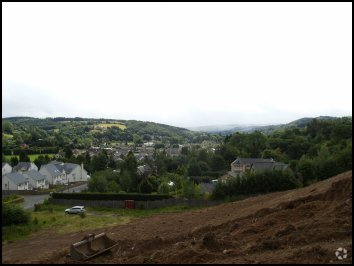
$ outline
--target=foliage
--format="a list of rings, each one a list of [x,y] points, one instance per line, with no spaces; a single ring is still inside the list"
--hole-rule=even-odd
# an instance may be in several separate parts
[[[163,194],[168,194],[170,191],[170,187],[167,182],[161,182],[159,186],[158,187],[158,193]]]
[[[107,190],[107,181],[106,177],[101,174],[103,172],[97,172],[93,174],[92,175],[88,182],[88,190],[94,192],[106,192]]]
[[[22,224],[27,224],[30,222],[30,218],[29,213],[24,210],[22,206],[6,203],[2,203],[2,225],[4,226]]]
[[[299,187],[301,184],[295,177],[294,173],[290,169],[285,171],[266,171],[254,174],[247,174],[241,177],[239,175],[238,177],[229,179],[226,183],[218,182],[213,193],[213,198],[218,199],[223,199],[229,197],[244,195],[249,195],[266,193],[285,190],[292,189]]]
[[[24,198],[18,195],[9,195],[11,196],[4,197],[2,200],[3,203],[19,203],[24,202]]]
[[[143,193],[149,193],[153,192],[154,188],[153,184],[152,183],[149,179],[150,178],[145,178],[139,183],[138,188],[138,192]]]
[[[130,193],[121,194],[103,193],[105,194],[99,193],[53,193],[52,195],[53,199],[70,199],[91,200],[135,200],[139,201],[154,200],[158,200],[171,198],[171,196],[170,195],[162,194],[152,194]]]

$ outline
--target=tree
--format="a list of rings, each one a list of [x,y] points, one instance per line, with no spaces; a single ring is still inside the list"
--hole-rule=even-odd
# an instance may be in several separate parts
[[[28,155],[23,151],[22,150],[19,154],[19,161],[22,162],[29,162],[31,161]]]
[[[217,171],[224,170],[226,165],[226,163],[224,159],[221,155],[214,155],[213,157],[212,155],[211,162],[211,168],[213,171]]]
[[[70,159],[73,155],[72,149],[68,146],[67,147],[66,146],[64,150],[65,154],[65,158]]]
[[[306,156],[302,156],[298,163],[297,167],[297,171],[299,176],[302,180],[302,182],[304,185],[308,185],[312,183],[312,182],[316,180],[315,171],[315,167],[313,161]]]
[[[182,155],[188,155],[189,154],[189,150],[188,147],[182,147],[181,152]]]
[[[163,194],[168,194],[170,191],[170,187],[167,182],[163,181],[165,182],[161,182],[158,188],[158,193]]]
[[[38,156],[34,161],[34,163],[38,168],[38,169],[42,166],[40,165],[44,165],[48,163],[48,162],[44,156],[42,155]]]
[[[117,167],[117,163],[114,159],[113,155],[111,155],[110,157],[109,155],[108,162],[108,167],[113,168],[111,169],[116,169]]]
[[[107,190],[107,183],[108,185],[106,178],[98,172],[99,173],[94,173],[89,180],[88,185],[88,190],[92,192],[106,192]]]
[[[206,150],[205,149],[201,149],[199,152],[198,156],[198,160],[204,162],[208,163],[209,161],[209,156]]]
[[[209,166],[206,162],[202,161],[201,160],[198,164],[201,171],[201,175],[202,174],[209,171],[210,170]]]
[[[186,176],[188,172],[187,166],[185,165],[180,165],[176,170],[176,172],[177,174],[182,176]]]
[[[16,166],[19,162],[18,158],[15,156],[13,157],[11,157],[10,160],[10,164],[12,167]]]
[[[108,157],[106,153],[107,152],[102,151],[97,155],[93,156],[91,164],[93,172],[94,171],[98,171],[106,169],[108,162]]]
[[[24,210],[24,208],[18,205],[14,204],[2,203],[2,226],[6,226],[20,224],[28,224],[30,221],[30,213]]]
[[[117,183],[113,180],[111,180],[108,184],[108,189],[107,189],[109,192],[113,192],[118,193],[121,189]]]
[[[129,192],[132,190],[132,179],[128,171],[125,171],[123,170],[120,175],[119,179],[119,183],[121,187],[124,191]]]
[[[138,188],[138,192],[143,193],[149,193],[153,192],[153,186],[150,181],[149,178],[145,178],[139,183]]]
[[[195,198],[193,197],[198,197],[198,188],[197,190],[196,186],[193,181],[187,181],[183,183],[183,188],[182,192],[184,197],[188,199]]]
[[[138,164],[136,159],[132,151],[129,151],[129,152],[126,157],[124,161],[124,163],[122,167],[125,170],[131,173],[136,173]]]
[[[2,133],[10,134],[14,133],[13,132],[14,127],[12,123],[8,121],[3,121],[2,124]]]
[[[202,172],[199,164],[195,158],[192,158],[190,162],[188,168],[188,175],[193,176],[198,176],[202,174]]]
[[[136,144],[143,144],[143,138],[140,136],[136,134],[133,134],[133,142]]]

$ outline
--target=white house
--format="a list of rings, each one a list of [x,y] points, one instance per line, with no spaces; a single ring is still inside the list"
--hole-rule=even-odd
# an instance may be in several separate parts
[[[8,173],[11,173],[12,171],[12,167],[7,163],[2,163],[2,175],[4,175]]]
[[[38,168],[34,163],[30,162],[20,162],[15,166],[13,167],[12,171],[15,172],[24,172],[33,170],[38,171]]]
[[[23,174],[16,172],[12,173],[8,173],[3,176],[2,177],[2,190],[29,190],[29,183],[25,176]]]
[[[37,171],[31,170],[32,171],[24,172],[23,174],[29,182],[29,186],[33,188],[38,188],[45,189],[49,188],[49,183],[46,179],[46,176]]]
[[[83,164],[80,165],[71,163],[66,163],[64,164],[64,168],[67,178],[68,182],[75,182],[86,181],[88,180],[87,171],[83,168]]]
[[[54,164],[49,164],[45,165],[42,165],[39,171],[39,173],[40,173],[45,176],[48,183],[53,185],[67,183],[66,180],[66,175],[64,171],[60,171]]]
[[[53,161],[48,164],[43,166],[42,166],[39,172],[47,176],[47,180],[52,184],[58,184],[62,183],[64,184],[82,181],[87,181],[88,179],[87,171],[83,168],[83,164],[80,165],[71,163],[64,163],[56,161]]]

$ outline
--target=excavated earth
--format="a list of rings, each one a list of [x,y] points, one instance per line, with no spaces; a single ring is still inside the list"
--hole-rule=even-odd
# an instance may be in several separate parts
[[[2,263],[64,263],[68,264],[83,263],[153,263],[173,264],[178,263],[339,263],[347,264],[352,263],[352,170],[304,188],[275,193],[249,198],[242,201],[227,203],[199,210],[180,213],[168,213],[134,220],[126,224],[108,228],[65,234],[59,234],[55,232],[43,232],[21,241],[2,246]],[[108,236],[119,243],[117,248],[85,262],[74,261],[68,255],[70,245],[80,240],[88,233],[100,233],[105,231]],[[335,253],[338,248],[345,248],[348,256],[340,261]]]

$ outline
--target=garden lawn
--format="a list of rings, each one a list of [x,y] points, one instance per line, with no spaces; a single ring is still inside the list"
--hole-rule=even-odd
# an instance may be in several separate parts
[[[35,162],[33,161],[38,158],[40,155],[44,156],[48,155],[50,158],[54,156],[56,154],[31,154],[29,155],[28,155],[31,161],[31,162]],[[19,158],[19,156],[17,155],[5,155],[6,160],[9,161],[10,161],[11,157],[17,157],[18,160]]]

